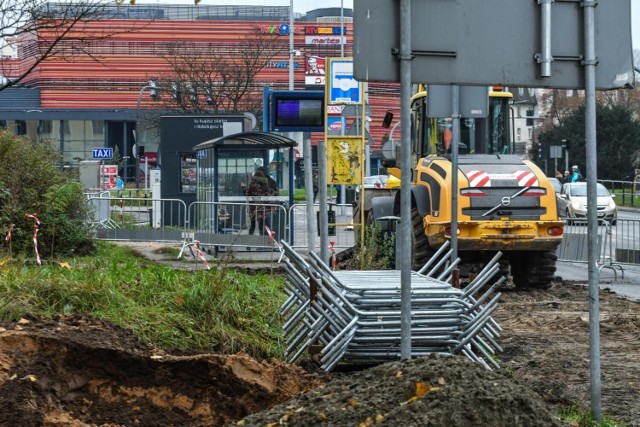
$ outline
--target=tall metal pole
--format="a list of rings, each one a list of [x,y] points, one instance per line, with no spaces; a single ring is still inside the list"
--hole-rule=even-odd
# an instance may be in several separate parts
[[[460,110],[459,106],[460,102],[459,89],[459,85],[452,85],[452,124],[453,126],[451,147],[452,159],[452,197],[451,230],[451,263],[456,261],[458,250],[458,239],[457,237],[458,223],[458,155],[460,135]]]
[[[401,90],[401,213],[400,232],[398,236],[399,240],[400,253],[405,254],[400,260],[401,280],[401,359],[406,360],[411,358],[411,264],[412,258],[411,235],[412,231],[411,210],[411,130],[410,111],[411,87],[411,0],[400,0],[400,48],[399,53]]]
[[[595,76],[597,60],[595,50],[595,13],[596,1],[588,0],[583,3],[584,22],[585,50],[584,72],[585,76],[585,125],[586,147],[587,199],[588,255],[589,301],[590,369],[591,397],[591,409],[594,417],[600,424],[601,420],[601,375],[600,352],[599,303],[599,270],[597,265],[598,255],[598,247],[597,243],[598,233],[597,206],[597,166]]]
[[[289,36],[289,90],[294,90],[294,19],[293,4],[293,0],[290,0],[290,13]]]

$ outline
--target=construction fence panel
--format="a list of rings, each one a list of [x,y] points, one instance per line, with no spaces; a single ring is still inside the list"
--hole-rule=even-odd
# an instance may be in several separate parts
[[[597,239],[598,261],[600,265],[623,264],[640,264],[640,220],[617,219],[616,223],[605,222],[599,223]],[[564,237],[556,252],[559,260],[567,261],[588,262],[588,238],[586,222],[567,221],[565,225]]]
[[[242,250],[248,248],[262,248],[269,249],[274,247],[274,241],[289,240],[289,223],[287,210],[285,205],[277,203],[257,202],[194,202],[188,206],[189,222],[188,237],[198,241],[203,248],[212,247],[216,250],[232,248],[236,250]]]
[[[333,248],[342,249],[353,247],[355,243],[355,234],[358,228],[353,222],[353,208],[351,204],[338,204],[330,203],[328,206],[328,229],[329,239],[333,244]],[[310,239],[308,227],[309,223],[306,204],[293,204],[289,211],[293,239],[287,242],[294,248],[308,248]],[[320,209],[319,204],[314,204],[314,217],[313,221],[315,225],[313,229],[316,236],[316,250],[319,250],[319,219]]]

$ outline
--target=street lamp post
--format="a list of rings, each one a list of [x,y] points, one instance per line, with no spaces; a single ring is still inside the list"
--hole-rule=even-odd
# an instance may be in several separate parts
[[[137,100],[136,115],[136,126],[139,121],[140,106],[143,94],[145,90],[150,90],[152,98],[156,99],[158,95],[157,92],[158,88],[156,80],[152,79],[153,80],[149,80],[149,84],[142,87],[139,92]],[[138,149],[139,147],[137,139],[137,133],[138,132],[134,131],[134,146],[135,148],[133,154],[135,164],[136,184],[137,189],[139,189],[139,176],[138,169],[139,165],[138,156]],[[145,159],[145,189],[147,186],[147,168],[148,166]],[[127,165],[125,159],[125,175]]]

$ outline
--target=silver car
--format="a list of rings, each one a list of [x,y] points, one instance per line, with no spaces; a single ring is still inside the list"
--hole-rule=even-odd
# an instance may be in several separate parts
[[[583,182],[578,182],[574,183],[564,183],[558,198],[558,210],[561,217],[567,218],[567,221],[586,221],[587,215],[587,183]],[[617,207],[614,198],[602,184],[597,183],[597,216],[599,221],[610,221],[612,225],[615,225],[617,220]]]

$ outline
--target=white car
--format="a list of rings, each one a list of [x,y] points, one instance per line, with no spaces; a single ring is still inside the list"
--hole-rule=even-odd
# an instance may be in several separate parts
[[[558,200],[558,210],[561,217],[567,218],[567,221],[586,221],[587,215],[587,183],[583,182],[578,182],[574,183],[567,183],[563,184]],[[597,183],[597,216],[599,221],[610,221],[612,225],[615,225],[617,220],[617,207],[614,198],[602,184]]]

